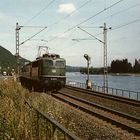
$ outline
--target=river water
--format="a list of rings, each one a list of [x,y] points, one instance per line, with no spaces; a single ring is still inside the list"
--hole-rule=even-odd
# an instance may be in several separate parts
[[[108,87],[120,89],[133,91],[140,92],[140,76],[131,75],[127,76],[118,76],[108,75]],[[66,73],[67,81],[73,81],[77,82],[86,83],[87,75],[83,74],[81,74],[78,72],[68,72]],[[94,84],[98,86],[103,86],[103,75],[90,75],[89,78],[92,82]]]

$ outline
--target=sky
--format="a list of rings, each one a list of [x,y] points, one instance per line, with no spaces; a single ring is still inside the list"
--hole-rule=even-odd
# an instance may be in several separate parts
[[[121,60],[127,58],[133,65],[135,60],[140,58],[140,0],[1,0],[0,5],[0,45],[9,50],[12,54],[16,54],[15,35],[16,23],[18,22],[19,26],[22,26],[19,32],[19,42],[21,43],[27,40],[26,42],[19,46],[19,52],[20,56],[32,61],[36,58],[38,54],[38,50],[39,46],[47,46],[50,53],[55,53],[60,54],[60,56],[66,59],[67,65],[74,66],[86,66],[86,61],[83,54],[88,54],[91,58],[91,62],[90,66],[95,67],[102,67],[104,58],[103,51],[103,43],[99,42],[101,39],[103,42],[103,28],[99,28],[103,26],[105,22],[107,26],[107,63],[109,67],[112,60],[120,59]],[[44,27],[48,27],[30,40],[28,39],[44,28]],[[99,40],[98,40],[91,36],[96,36]],[[83,28],[86,32],[82,31]]]

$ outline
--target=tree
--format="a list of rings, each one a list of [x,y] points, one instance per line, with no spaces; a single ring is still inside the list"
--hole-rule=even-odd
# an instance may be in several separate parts
[[[132,67],[131,63],[129,63],[127,59],[122,59],[124,60],[113,60],[111,63],[111,72],[114,73],[127,73],[132,71]]]
[[[133,67],[133,71],[136,73],[140,73],[140,59],[139,61],[136,59],[135,58],[135,63]]]

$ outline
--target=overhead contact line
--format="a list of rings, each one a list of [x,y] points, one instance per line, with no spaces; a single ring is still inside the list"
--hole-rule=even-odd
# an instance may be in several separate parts
[[[108,16],[99,20],[98,21],[101,21],[106,19],[117,15],[121,13],[125,13],[124,12],[134,8],[140,6],[140,2],[139,4],[134,5],[125,9],[119,11]],[[96,21],[93,22],[89,24],[95,24],[93,23],[98,22]]]
[[[69,17],[77,11],[82,8],[90,2],[93,0],[89,0],[86,2],[78,8],[66,16],[51,24],[48,26],[52,26],[56,24],[57,24],[63,20]]]
[[[53,0],[49,3],[42,9],[35,15],[26,22],[25,24],[27,24],[32,21],[32,20],[38,16],[51,5],[55,0]]]
[[[71,27],[62,33],[62,35],[70,31],[80,25],[84,23],[97,16],[109,9],[113,7],[123,1],[125,0],[119,0],[119,1],[113,4],[102,10],[88,18],[83,21],[72,27]],[[51,39],[48,41],[52,41],[58,38],[59,37],[55,37]]]

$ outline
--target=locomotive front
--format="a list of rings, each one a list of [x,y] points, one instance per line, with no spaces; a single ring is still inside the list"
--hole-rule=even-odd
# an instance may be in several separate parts
[[[46,90],[58,90],[64,87],[66,82],[66,63],[65,59],[59,57],[54,55],[55,56],[52,56],[48,57],[48,56],[43,58],[42,61],[40,73],[41,73],[41,80],[43,85],[41,86],[45,87]]]

